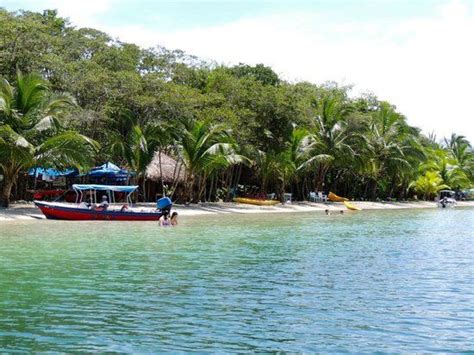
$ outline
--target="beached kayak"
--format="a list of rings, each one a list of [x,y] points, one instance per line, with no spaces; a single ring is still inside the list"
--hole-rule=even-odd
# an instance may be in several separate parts
[[[329,192],[328,197],[329,200],[335,202],[339,202],[348,201],[348,199],[343,197],[341,197],[331,192]]]
[[[270,206],[275,205],[279,203],[279,201],[275,200],[263,200],[247,198],[242,198],[238,197],[240,198],[234,198],[234,202],[248,204],[266,206]]]
[[[343,201],[344,204],[348,209],[357,211],[361,211],[362,209],[358,207],[353,205],[347,201]]]

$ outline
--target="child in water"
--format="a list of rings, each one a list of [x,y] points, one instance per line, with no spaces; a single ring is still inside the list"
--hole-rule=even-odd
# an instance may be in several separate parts
[[[177,212],[173,212],[171,216],[171,217],[170,221],[172,226],[174,226],[178,225],[178,214]]]
[[[165,227],[167,227],[172,225],[170,220],[168,216],[168,213],[164,213],[160,219],[159,222],[160,222],[160,226]]]

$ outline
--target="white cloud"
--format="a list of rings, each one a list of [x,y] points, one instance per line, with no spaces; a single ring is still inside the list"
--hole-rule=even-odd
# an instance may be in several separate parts
[[[68,0],[0,0],[0,7],[4,6],[8,9],[23,9],[37,11],[41,11],[45,9],[57,9],[60,16],[70,18],[74,25],[81,27],[101,27],[101,16],[105,15],[111,7],[114,0],[80,0],[82,1]]]
[[[378,96],[395,104],[402,113],[406,114],[411,124],[422,127],[425,132],[435,131],[439,137],[447,136],[454,132],[466,135],[474,142],[474,122],[471,106],[474,77],[474,15],[471,7],[461,0],[448,1],[434,9],[427,9],[425,16],[409,17],[401,21],[376,19],[369,21],[355,19],[349,22],[342,23],[323,13],[292,13],[246,18],[221,25],[174,31],[160,31],[140,25],[113,27],[104,26],[100,18],[110,8],[112,0],[80,3],[49,0],[49,4],[56,4],[60,14],[67,16],[77,25],[98,27],[122,40],[146,46],[161,44],[169,48],[178,48],[201,57],[227,63],[245,62],[250,64],[265,63],[289,80],[306,80],[319,83],[330,80],[356,85],[356,92],[372,91]]]
[[[356,84],[356,91],[361,92],[370,90],[380,97],[394,103],[407,116],[411,124],[422,127],[425,132],[435,131],[439,137],[450,135],[453,131],[467,136],[474,142],[474,121],[471,108],[472,94],[471,88],[474,82],[474,46],[474,17],[469,7],[460,1],[451,1],[439,7],[429,16],[408,19],[401,22],[384,23],[380,21],[368,23],[354,21],[350,23],[333,23],[317,14],[297,13],[245,19],[219,26],[172,32],[156,32],[140,26],[107,29],[125,41],[138,42],[146,47],[159,43],[172,48],[179,48],[200,56],[227,63],[264,63],[271,66],[288,79],[308,80],[318,82],[329,80]]]

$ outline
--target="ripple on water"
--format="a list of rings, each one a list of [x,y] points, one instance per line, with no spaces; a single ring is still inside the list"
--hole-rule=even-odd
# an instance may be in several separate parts
[[[178,229],[159,229],[155,223],[85,223],[44,221],[3,223],[0,233],[0,351],[118,351],[123,352],[160,351],[318,351],[385,352],[472,351],[474,308],[474,221],[472,208],[452,210],[364,212],[327,217],[318,213],[291,215],[244,215],[185,219]]]

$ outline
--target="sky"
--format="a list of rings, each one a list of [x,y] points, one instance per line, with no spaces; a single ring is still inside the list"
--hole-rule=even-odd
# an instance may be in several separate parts
[[[320,83],[331,81],[354,86],[352,94],[373,93],[380,99],[389,101],[408,118],[408,123],[420,127],[426,134],[434,132],[439,139],[454,133],[465,135],[474,143],[474,116],[472,108],[474,101],[474,0],[224,0],[133,0],[0,0],[0,6],[12,11],[20,9],[39,11],[46,9],[57,9],[60,15],[68,18],[76,27],[92,27],[103,30],[118,39],[145,47],[162,45],[170,49],[180,49],[208,60],[226,64],[244,63],[269,65],[286,80]]]

